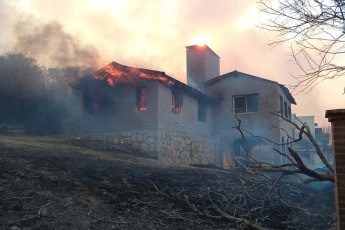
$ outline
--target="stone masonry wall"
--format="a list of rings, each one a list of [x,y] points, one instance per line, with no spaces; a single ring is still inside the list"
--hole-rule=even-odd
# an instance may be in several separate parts
[[[132,150],[158,159],[164,161],[184,165],[219,165],[217,159],[219,148],[219,138],[210,138],[193,136],[188,134],[164,130],[137,130],[137,131],[109,132],[81,133],[81,139],[103,142],[109,145],[123,145]]]

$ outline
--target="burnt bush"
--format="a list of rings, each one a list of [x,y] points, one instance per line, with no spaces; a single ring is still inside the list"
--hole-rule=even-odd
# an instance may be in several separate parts
[[[60,71],[58,76],[53,79],[49,71],[39,66],[34,58],[25,53],[15,52],[9,52],[0,56],[0,124],[7,124],[30,132],[42,134],[53,133],[71,133],[79,131],[80,121],[80,110],[78,100],[70,90],[63,76],[67,71]]]

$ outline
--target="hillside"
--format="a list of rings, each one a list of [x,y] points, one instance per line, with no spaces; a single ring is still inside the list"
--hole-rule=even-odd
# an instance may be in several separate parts
[[[259,214],[254,208],[260,206],[267,189],[260,190],[253,187],[243,192],[249,195],[239,196],[239,191],[245,178],[246,172],[237,170],[227,171],[207,168],[178,166],[132,155],[120,150],[115,151],[93,150],[84,146],[91,146],[78,140],[59,137],[34,136],[14,134],[0,134],[0,229],[232,229],[250,229],[247,224],[240,221],[230,220],[219,214],[214,205],[233,211],[244,212],[241,201],[246,197],[257,196],[259,205],[249,200],[245,204],[252,215],[252,221],[260,223],[263,227],[281,229],[290,227],[294,229],[328,229],[329,223],[334,217],[334,204],[332,192],[318,192],[306,200],[302,210],[282,205],[277,194],[272,194],[263,213]],[[307,197],[306,189],[296,187],[288,197],[301,201]],[[323,214],[315,214],[319,210]],[[226,207],[230,202],[232,207]]]

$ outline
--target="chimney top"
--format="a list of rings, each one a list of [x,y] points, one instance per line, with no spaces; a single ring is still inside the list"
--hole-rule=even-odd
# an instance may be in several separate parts
[[[197,50],[196,49],[200,50],[204,49],[209,51],[214,55],[219,58],[220,58],[210,47],[205,44],[203,45],[192,45],[184,47],[188,50],[189,49],[193,49]]]
[[[220,75],[220,70],[219,66],[220,58],[215,52],[206,45],[192,45],[190,46],[186,46],[187,62],[187,85],[198,89],[203,91],[203,87],[200,87],[203,83],[211,79],[216,77]]]

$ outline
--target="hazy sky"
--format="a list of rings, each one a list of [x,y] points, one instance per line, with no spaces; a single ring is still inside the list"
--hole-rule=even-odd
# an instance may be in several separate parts
[[[272,48],[267,45],[273,38],[274,34],[268,33],[255,27],[259,20],[266,19],[256,11],[256,0],[128,0],[0,0],[0,53],[12,50],[25,50],[33,54],[43,66],[89,65],[94,63],[96,55],[99,66],[113,60],[125,65],[164,71],[169,75],[182,81],[186,82],[186,61],[185,46],[195,44],[197,37],[204,36],[209,46],[220,56],[221,74],[236,70],[272,80],[288,85],[294,82],[290,74],[296,74],[298,70],[290,59],[288,49],[283,46]],[[308,94],[300,94],[295,97],[298,105],[292,107],[293,113],[300,115],[315,115],[320,126],[328,124],[324,117],[325,109],[345,108],[345,97],[344,93],[345,78],[323,83]]]

